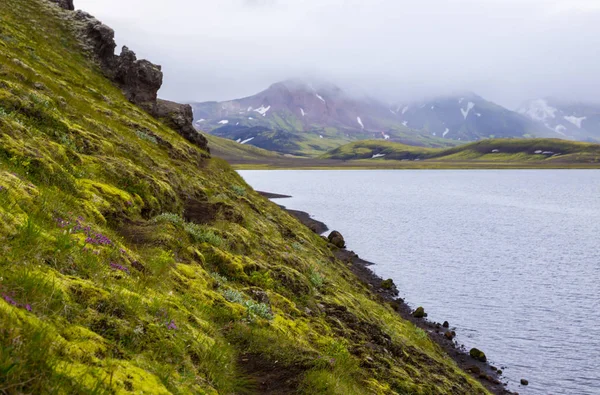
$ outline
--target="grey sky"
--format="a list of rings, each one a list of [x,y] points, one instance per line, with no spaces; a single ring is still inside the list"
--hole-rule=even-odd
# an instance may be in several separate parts
[[[276,81],[289,78],[316,78],[334,81],[345,88],[368,92],[391,102],[460,90],[471,90],[487,98],[512,108],[526,99],[545,96],[600,102],[600,0],[233,0],[75,0],[76,7],[89,12],[116,30],[118,45],[129,45],[137,54],[163,66],[165,81],[160,93],[161,97],[181,101],[227,100],[254,94]]]

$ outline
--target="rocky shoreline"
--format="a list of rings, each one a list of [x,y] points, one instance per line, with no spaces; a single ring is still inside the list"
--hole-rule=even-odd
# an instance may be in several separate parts
[[[506,387],[506,383],[502,381],[502,370],[488,363],[483,353],[475,349],[469,350],[455,340],[456,333],[448,322],[439,323],[428,320],[424,311],[412,310],[408,304],[403,299],[398,297],[399,292],[391,279],[384,279],[373,272],[370,268],[373,264],[360,258],[357,254],[346,248],[344,243],[330,238],[328,240],[336,257],[346,263],[352,272],[379,298],[382,303],[387,303],[404,319],[409,321],[426,332],[432,340],[437,344],[456,362],[459,367],[477,379],[493,394],[518,395],[518,393],[509,391]],[[279,205],[303,224],[316,233],[321,234],[329,230],[325,224],[312,218],[308,213],[301,211],[288,209],[284,206]],[[258,191],[263,196],[270,199],[283,198],[289,198],[290,196]],[[332,232],[337,238],[338,232]]]

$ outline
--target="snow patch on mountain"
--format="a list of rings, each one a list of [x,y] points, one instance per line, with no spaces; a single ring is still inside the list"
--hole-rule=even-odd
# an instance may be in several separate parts
[[[372,157],[372,159],[384,157],[387,154],[374,154]]]
[[[471,110],[474,108],[475,104],[472,102],[468,102],[466,111],[461,108],[460,110],[465,120],[466,120]]]
[[[249,138],[240,142],[240,144],[245,144],[249,142],[254,139],[254,137],[250,137],[252,138]]]
[[[254,111],[259,113],[260,114],[264,117],[265,117],[267,112],[270,110],[271,106],[269,105],[268,107],[264,107],[264,105],[260,107],[254,110]]]
[[[519,110],[520,113],[528,116],[534,120],[545,122],[550,119],[554,119],[556,116],[556,112],[559,110],[549,105],[547,100],[543,99],[536,99],[538,100],[531,101],[528,106]]]
[[[564,119],[573,124],[578,128],[581,129],[582,125],[582,122],[588,118],[586,116],[582,117],[570,116],[564,116]]]
[[[403,115],[409,110],[409,106],[405,106],[402,110],[402,115]]]
[[[316,97],[323,102],[326,103],[325,99],[317,93],[315,93]]]
[[[365,128],[363,123],[360,117],[357,117],[357,121],[358,123],[361,127],[363,129]]]
[[[304,118],[305,115],[305,111],[301,108],[300,107],[301,114]]]
[[[218,122],[218,124],[222,124],[225,125],[229,123],[229,121],[227,120],[222,120]]]
[[[444,137],[450,132],[449,128],[446,128],[444,132],[443,133],[442,137]]]
[[[564,125],[560,124],[562,125],[557,125],[554,130],[555,132],[564,136],[567,135],[564,133],[568,130],[567,129]]]

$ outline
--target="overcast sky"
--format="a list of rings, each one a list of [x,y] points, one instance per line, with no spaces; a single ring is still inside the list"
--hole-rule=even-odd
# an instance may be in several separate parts
[[[257,93],[277,81],[290,78],[317,78],[334,82],[357,91],[364,91],[388,101],[398,101],[455,91],[469,90],[513,109],[526,99],[546,96],[600,102],[600,0],[266,0],[75,0],[76,7],[89,12],[116,30],[118,45],[127,45],[141,57],[162,65],[165,75],[160,97],[180,101],[200,101],[233,99]]]

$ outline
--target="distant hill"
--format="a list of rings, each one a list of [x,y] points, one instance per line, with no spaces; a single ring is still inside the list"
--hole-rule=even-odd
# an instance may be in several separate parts
[[[580,103],[563,101],[550,98],[527,101],[517,110],[522,114],[542,124],[548,129],[565,138],[576,140],[596,142],[600,141],[600,104]]]
[[[463,141],[474,141],[484,138],[533,137],[561,137],[556,133],[549,130],[539,123],[523,115],[507,109],[472,93],[465,93],[460,95],[442,96],[424,101],[398,105],[392,109],[400,123],[404,126],[412,129],[423,130],[435,137]]]
[[[370,159],[412,161],[472,161],[505,162],[552,161],[558,163],[600,163],[600,144],[595,144],[569,141],[557,139],[489,139],[447,149],[437,149],[409,146],[392,142],[372,141],[361,141],[348,144],[333,150],[321,157],[323,159],[352,160]]]

